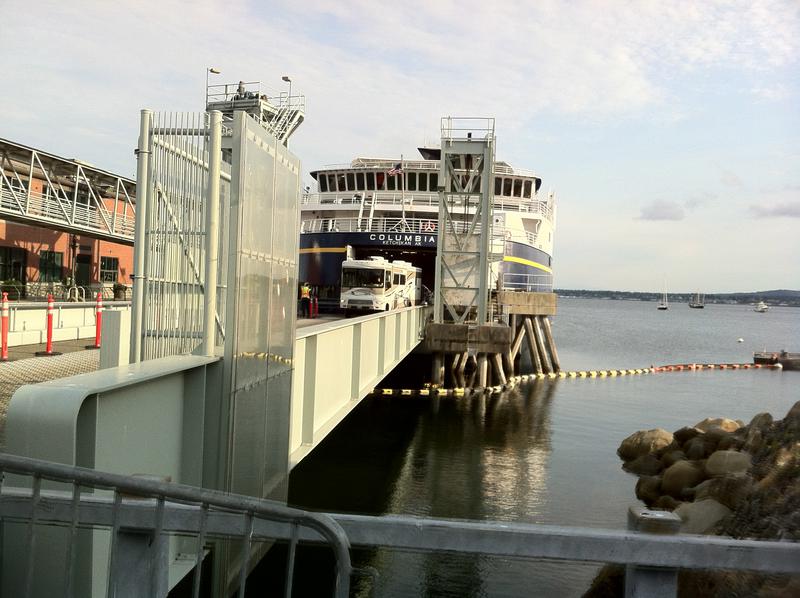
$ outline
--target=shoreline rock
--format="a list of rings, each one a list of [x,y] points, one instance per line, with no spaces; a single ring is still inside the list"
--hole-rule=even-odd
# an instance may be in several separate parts
[[[800,401],[797,401],[782,420],[774,420],[770,413],[758,413],[746,426],[743,421],[724,418],[709,418],[671,433],[661,429],[635,432],[621,442],[616,454],[623,460],[623,469],[637,476],[634,495],[649,507],[673,511],[682,518],[681,533],[725,535],[740,539],[744,538],[800,541]],[[728,596],[732,595],[765,596],[800,595],[800,581],[781,576],[725,571],[687,571],[679,571],[679,596]],[[624,594],[624,568],[608,566],[602,568],[585,597],[620,596]]]

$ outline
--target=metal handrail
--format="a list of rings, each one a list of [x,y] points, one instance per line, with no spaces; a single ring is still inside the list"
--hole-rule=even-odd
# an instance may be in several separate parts
[[[386,218],[376,217],[370,218],[364,217],[360,218],[356,217],[338,218],[332,217],[301,220],[300,229],[301,234],[331,232],[367,232],[384,233],[437,234],[438,228],[438,218],[404,218],[400,217]],[[523,237],[529,245],[536,245],[538,236],[534,233],[515,228],[508,228],[495,224],[492,228],[492,235],[495,240],[519,240]],[[463,233],[467,231],[470,223],[452,222],[454,232]],[[475,229],[475,234],[480,234],[481,228],[478,222]]]
[[[438,193],[412,191],[401,192],[395,191],[357,191],[353,192],[340,192],[308,193],[301,196],[301,204],[319,206],[325,210],[324,206],[349,205],[354,207],[367,206],[383,206],[387,205],[413,207],[429,207],[438,211],[439,203],[439,197]],[[546,200],[518,198],[502,196],[495,196],[492,206],[495,210],[521,212],[538,215],[552,222],[552,205]]]
[[[31,493],[9,491],[8,484],[4,484],[0,498],[0,515],[4,519],[28,520],[25,545],[32,553],[35,528],[33,522],[40,524],[47,522],[53,510],[46,505],[56,499],[58,495],[47,493],[48,500],[43,500],[42,480],[66,483],[72,487],[69,518],[64,521],[73,530],[85,525],[109,527],[107,518],[91,518],[81,506],[87,502],[97,502],[97,497],[89,489],[104,489],[113,491],[113,498],[105,500],[113,503],[111,526],[112,532],[109,560],[109,577],[115,572],[115,560],[125,556],[115,553],[121,528],[118,517],[133,498],[135,506],[144,506],[140,499],[155,498],[155,504],[149,505],[156,515],[149,520],[147,529],[160,536],[168,530],[174,532],[194,532],[198,534],[198,548],[195,575],[195,597],[199,586],[199,576],[208,519],[221,511],[226,515],[237,514],[245,516],[244,534],[224,534],[245,536],[247,551],[255,535],[255,523],[257,519],[291,524],[295,529],[299,526],[312,530],[332,547],[336,558],[337,570],[335,597],[344,598],[349,595],[350,576],[352,572],[349,541],[341,527],[328,515],[295,509],[276,502],[140,477],[115,474],[7,454],[0,454],[0,474],[13,473],[31,478]],[[184,521],[181,527],[164,525],[163,513],[170,503],[196,505],[204,514],[196,526]],[[7,513],[20,498],[31,500],[27,517]],[[249,555],[243,559],[239,592],[243,592]],[[30,588],[33,560],[32,554],[28,561],[26,587]],[[295,540],[290,548],[290,562],[294,560]],[[154,563],[149,569],[154,571],[164,564]],[[74,566],[70,559],[71,544],[68,549],[67,563]],[[109,589],[119,581],[109,578]]]
[[[547,292],[551,292],[553,285],[553,278],[552,274],[505,273],[501,273],[500,284],[501,290],[508,291]]]
[[[0,192],[0,213],[15,214],[36,218],[43,221],[61,224],[65,223],[78,227],[105,232],[132,240],[135,227],[135,216],[129,217],[127,212],[117,213],[117,218],[113,219],[113,212],[106,210],[102,213],[96,206],[89,204],[82,204],[59,197],[53,194],[44,194],[37,192],[17,191],[4,187]],[[111,221],[111,226],[107,225],[107,220]]]
[[[31,552],[35,542],[35,531],[45,525],[69,526],[71,542],[67,553],[67,564],[79,525],[110,527],[117,535],[150,533],[153,538],[170,533],[196,533],[199,541],[194,574],[194,593],[198,592],[205,535],[290,540],[289,574],[292,570],[296,543],[327,541],[334,549],[338,560],[336,596],[347,596],[351,571],[349,547],[486,555],[514,558],[627,564],[631,596],[647,595],[644,588],[660,584],[660,595],[676,595],[677,577],[664,574],[680,569],[727,569],[790,574],[800,574],[800,542],[760,540],[742,540],[724,537],[571,527],[510,522],[449,520],[413,517],[310,513],[267,501],[134,477],[117,475],[9,455],[0,455],[0,471],[32,476],[32,490],[4,486],[0,501],[0,515],[4,520],[27,523],[24,545]],[[681,522],[673,513],[643,512],[639,516],[644,521],[671,519],[670,526]],[[70,483],[72,492],[41,490],[42,480],[55,480]],[[114,558],[115,536],[111,539],[110,575],[120,570],[125,553]],[[31,580],[33,559],[28,559],[28,571],[4,571]],[[143,580],[135,579],[137,585],[129,595],[146,596]],[[87,492],[88,488],[114,488],[114,496]],[[110,588],[121,582],[111,576]],[[158,565],[144,570],[159,572]],[[286,593],[291,595],[291,578]]]

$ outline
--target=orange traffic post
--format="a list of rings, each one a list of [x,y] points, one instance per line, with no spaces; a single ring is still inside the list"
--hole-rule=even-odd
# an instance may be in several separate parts
[[[55,306],[54,299],[52,294],[48,294],[46,317],[46,347],[45,351],[40,351],[35,353],[36,356],[49,356],[60,355],[61,353],[53,351],[52,345],[53,343],[53,319]]]

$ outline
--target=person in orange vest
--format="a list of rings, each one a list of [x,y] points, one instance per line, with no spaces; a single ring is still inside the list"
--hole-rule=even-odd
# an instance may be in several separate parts
[[[310,303],[311,289],[308,283],[304,282],[300,289],[301,301],[301,317],[306,318],[310,318]]]

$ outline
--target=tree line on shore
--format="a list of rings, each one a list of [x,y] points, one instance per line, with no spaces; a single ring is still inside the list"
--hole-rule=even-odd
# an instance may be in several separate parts
[[[706,304],[751,304],[763,301],[771,305],[800,307],[800,291],[794,290],[770,290],[749,292],[704,294],[704,300]],[[641,301],[659,301],[663,292],[619,291],[611,290],[560,289],[555,289],[555,293],[560,297],[571,297]],[[693,299],[696,293],[690,292],[668,293],[669,302],[680,303],[687,303]]]

